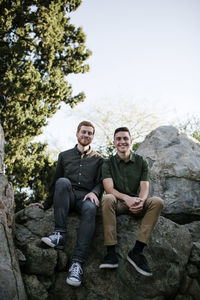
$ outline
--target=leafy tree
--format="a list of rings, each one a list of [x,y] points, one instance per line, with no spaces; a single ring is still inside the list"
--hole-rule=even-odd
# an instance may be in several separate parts
[[[47,170],[54,164],[46,152],[46,146],[39,143],[33,143],[34,137],[42,133],[42,127],[48,124],[48,120],[60,107],[62,101],[72,107],[83,100],[85,96],[83,92],[73,96],[72,85],[66,81],[67,75],[74,73],[86,73],[90,67],[84,63],[92,53],[85,46],[86,37],[81,28],[77,28],[70,23],[69,14],[80,6],[82,0],[17,0],[13,1],[1,0],[0,5],[0,88],[1,92],[0,99],[0,121],[3,127],[6,141],[5,148],[5,162],[7,175],[14,184],[18,197],[22,189],[26,188],[18,199],[23,200],[30,195],[29,189],[33,189],[32,199],[38,201],[45,197],[47,188],[42,185],[42,178],[45,185],[48,180]]]
[[[200,142],[200,120],[199,116],[195,115],[191,116],[189,116],[184,120],[182,120],[177,126],[177,127],[191,136],[196,139],[196,140]]]
[[[96,128],[95,139],[93,143],[94,147],[105,157],[107,157],[115,153],[115,149],[113,143],[113,135],[116,128],[125,126],[129,128],[133,140],[132,149],[134,151],[136,151],[142,141],[144,140],[145,136],[158,126],[162,125],[162,122],[157,115],[150,110],[149,107],[141,106],[135,104],[127,101],[120,97],[117,102],[117,99],[114,104],[111,99],[106,99],[101,101],[101,104],[96,104],[90,105],[90,110],[78,107],[74,108],[73,118],[77,116],[82,118],[86,118],[93,122]],[[66,112],[66,118],[70,118],[71,111]]]

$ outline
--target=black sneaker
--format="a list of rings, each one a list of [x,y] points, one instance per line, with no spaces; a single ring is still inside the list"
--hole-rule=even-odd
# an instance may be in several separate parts
[[[137,271],[143,275],[147,276],[151,276],[152,274],[152,272],[149,266],[148,265],[147,261],[145,257],[142,253],[138,254],[134,254],[133,251],[130,251],[128,254],[127,259],[132,265],[133,266],[134,266]]]
[[[115,252],[111,252],[109,253],[105,256],[103,261],[100,265],[99,268],[103,269],[104,268],[108,268],[113,269],[118,267],[118,260],[117,256]]]
[[[75,286],[77,287],[81,285],[82,278],[83,272],[83,271],[80,264],[77,262],[73,263],[72,263],[71,267],[70,267],[68,275],[66,281],[69,285]]]
[[[60,232],[54,232],[54,234],[49,236],[50,237],[45,237],[41,238],[42,241],[49,246],[53,248],[60,249],[64,249],[65,240],[63,236]]]

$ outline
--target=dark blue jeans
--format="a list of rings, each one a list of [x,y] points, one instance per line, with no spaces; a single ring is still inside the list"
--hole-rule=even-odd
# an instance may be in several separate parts
[[[96,205],[89,200],[89,199],[83,202],[82,200],[88,192],[82,191],[73,190],[70,180],[66,178],[59,178],[56,182],[55,186],[54,199],[54,209],[55,227],[55,231],[66,232],[67,228],[67,217],[70,211],[77,211],[81,216],[80,225],[78,230],[77,241],[72,259],[78,261],[83,262],[86,260],[89,248],[93,235],[95,228],[95,220],[97,209]]]

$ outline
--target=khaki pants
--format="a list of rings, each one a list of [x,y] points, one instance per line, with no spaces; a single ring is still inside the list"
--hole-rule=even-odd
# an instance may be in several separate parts
[[[117,236],[116,219],[116,215],[124,214],[130,212],[129,209],[123,201],[117,199],[113,194],[107,194],[103,197],[102,204],[103,225],[104,231],[104,245],[113,245],[117,244]],[[137,236],[137,240],[147,244],[163,207],[163,200],[158,197],[152,197],[145,200],[144,207],[142,213],[143,216],[140,228]],[[135,216],[139,216],[142,214],[140,213]]]

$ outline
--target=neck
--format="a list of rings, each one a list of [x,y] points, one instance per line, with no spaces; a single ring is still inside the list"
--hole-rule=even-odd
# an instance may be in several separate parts
[[[128,151],[123,153],[119,152],[117,152],[117,153],[121,159],[127,161],[125,160],[129,160],[130,156],[130,150],[128,150]]]
[[[85,146],[84,146],[79,143],[78,142],[77,148],[81,153],[85,153],[84,152],[89,150],[90,146],[89,145]]]

